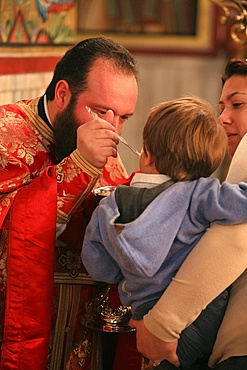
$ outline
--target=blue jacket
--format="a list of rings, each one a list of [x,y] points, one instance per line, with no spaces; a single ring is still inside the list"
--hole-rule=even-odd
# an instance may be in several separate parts
[[[162,294],[186,257],[213,221],[223,224],[235,224],[247,221],[247,183],[241,183],[237,185],[225,182],[221,185],[217,179],[207,178],[201,178],[197,180],[176,183],[158,195],[137,218],[130,222],[124,223],[117,223],[120,215],[118,206],[116,202],[115,192],[101,201],[96,209],[86,230],[82,251],[82,260],[84,265],[93,279],[110,283],[119,283],[119,294],[123,305],[131,305],[133,313],[137,307],[152,300],[157,300]],[[120,186],[116,191],[121,195],[121,188],[125,188],[124,195],[127,203],[126,187]],[[131,200],[132,187],[130,185],[129,192]]]

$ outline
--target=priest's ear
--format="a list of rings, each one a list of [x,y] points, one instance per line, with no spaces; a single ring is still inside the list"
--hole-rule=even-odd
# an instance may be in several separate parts
[[[64,80],[61,80],[57,82],[55,89],[55,98],[56,104],[58,109],[63,110],[67,107],[70,101],[71,97],[71,93],[70,88],[68,82]]]

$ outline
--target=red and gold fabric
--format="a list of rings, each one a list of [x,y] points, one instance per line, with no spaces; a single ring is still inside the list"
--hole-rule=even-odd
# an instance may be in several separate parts
[[[65,369],[72,352],[77,366],[71,369],[91,370],[92,344],[90,330],[80,327],[81,306],[91,293],[90,285],[84,283],[90,280],[80,260],[80,250],[85,228],[96,203],[91,191],[95,186],[115,185],[123,182],[127,176],[120,159],[110,159],[102,172],[88,163],[77,150],[55,166],[50,155],[53,143],[52,131],[38,115],[37,105],[38,99],[27,101],[21,101],[16,104],[0,106],[0,286],[0,338],[2,342],[0,369],[22,370]],[[68,227],[55,244],[56,222],[68,223]],[[84,345],[83,356],[79,350]]]

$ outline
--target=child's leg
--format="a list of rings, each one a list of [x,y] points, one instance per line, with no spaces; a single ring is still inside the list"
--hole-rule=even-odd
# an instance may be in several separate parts
[[[216,338],[217,333],[225,312],[227,306],[228,298],[228,293],[229,292],[225,291],[212,301],[194,322],[181,333],[181,336],[178,342],[178,346],[177,353],[181,363],[182,367],[191,367],[191,365],[195,364],[197,359],[202,357],[207,354],[210,355]]]
[[[177,352],[181,365],[180,367],[177,367],[165,360],[160,363],[160,365],[153,369],[161,370],[204,370],[208,369],[207,364],[204,360],[205,355],[209,356],[212,350],[218,330],[222,321],[228,302],[228,291],[225,291],[212,301],[194,322],[182,332],[178,344]]]

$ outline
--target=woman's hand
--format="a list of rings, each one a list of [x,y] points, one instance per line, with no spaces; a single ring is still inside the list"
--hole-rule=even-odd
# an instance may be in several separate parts
[[[136,329],[136,333],[137,347],[138,351],[142,353],[146,357],[156,364],[163,360],[166,360],[178,367],[180,364],[178,357],[176,353],[177,345],[178,341],[172,342],[165,342],[154,336],[145,326],[143,320],[138,321],[131,319],[130,322],[130,326]]]

